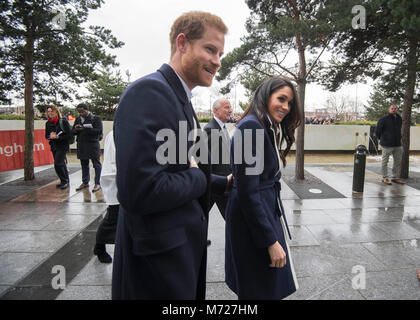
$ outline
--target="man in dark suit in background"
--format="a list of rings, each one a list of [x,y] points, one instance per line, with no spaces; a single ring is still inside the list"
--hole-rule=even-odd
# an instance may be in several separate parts
[[[208,136],[208,144],[212,159],[212,172],[218,175],[227,176],[232,173],[230,163],[230,137],[225,124],[230,120],[232,112],[232,108],[229,100],[222,98],[215,101],[213,105],[213,114],[214,116],[208,124],[204,128]],[[226,195],[221,195],[211,194],[210,209],[215,202],[219,210],[225,220],[225,212],[228,196]]]
[[[187,154],[200,132],[200,125],[191,103],[191,90],[197,86],[210,86],[215,75],[221,64],[220,59],[224,49],[224,37],[228,30],[219,17],[203,12],[189,12],[179,17],[173,24],[170,35],[171,47],[170,65],[165,64],[156,72],[137,80],[128,87],[121,97],[114,122],[116,153],[118,198],[120,205],[115,247],[112,284],[112,299],[205,299],[207,234],[210,191],[223,194],[229,184],[226,177],[212,175],[210,164],[199,165]],[[163,131],[171,133],[164,142],[158,138]],[[182,127],[193,133],[192,138],[187,140],[187,132],[183,133]],[[169,162],[161,161],[162,157],[169,156]],[[175,161],[170,160],[175,150]]]
[[[78,191],[89,187],[90,176],[89,161],[91,159],[95,172],[95,184],[92,192],[95,192],[101,189],[100,182],[101,170],[102,168],[100,160],[101,151],[100,150],[100,142],[103,137],[103,128],[102,119],[98,116],[92,114],[84,103],[77,105],[77,110],[79,114],[74,123],[72,131],[77,137],[77,158],[80,159],[82,170],[82,184],[75,190]]]

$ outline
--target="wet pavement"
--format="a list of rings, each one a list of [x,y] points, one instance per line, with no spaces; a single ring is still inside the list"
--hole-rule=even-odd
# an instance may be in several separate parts
[[[293,180],[294,167],[293,158],[283,173],[281,193],[292,236],[290,245],[300,289],[287,300],[307,300],[339,299],[352,300],[401,299],[420,300],[420,283],[417,279],[417,271],[420,267],[420,189],[418,184],[420,175],[420,160],[418,156],[411,157],[409,183],[405,185],[385,185],[380,182],[380,158],[372,157],[368,160],[363,194],[356,194],[351,191],[353,171],[352,155],[307,155],[305,169],[308,180],[301,184]],[[36,168],[37,179],[43,183],[26,185],[20,181],[24,172],[20,170],[0,173],[0,299],[79,299],[84,300],[111,299],[112,264],[101,264],[93,254],[96,229],[107,206],[103,201],[102,191],[92,194],[93,180],[88,188],[76,193],[75,189],[81,182],[80,164],[69,156],[71,188],[64,190],[56,189],[55,185],[59,181],[50,179],[52,165]],[[215,205],[210,212],[209,227],[209,239],[213,242],[208,249],[207,300],[229,300],[237,298],[224,283],[224,222]],[[57,281],[61,265],[65,271],[65,282]],[[108,252],[113,253],[113,245],[107,245]]]

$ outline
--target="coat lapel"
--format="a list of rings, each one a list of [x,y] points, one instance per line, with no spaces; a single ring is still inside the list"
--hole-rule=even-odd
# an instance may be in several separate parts
[[[198,120],[192,107],[189,101],[186,93],[182,84],[174,70],[167,64],[163,64],[159,70],[168,82],[171,87],[175,93],[181,103],[183,107],[183,111],[186,117],[189,127],[189,131],[194,128],[193,119]]]

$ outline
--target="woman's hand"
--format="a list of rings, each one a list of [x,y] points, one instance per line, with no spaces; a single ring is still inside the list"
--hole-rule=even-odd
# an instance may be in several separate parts
[[[55,132],[51,132],[50,135],[50,139],[58,139],[58,137]]]
[[[190,164],[190,168],[194,167],[195,168],[199,168],[197,162],[196,162],[194,157],[192,156],[191,155]]]
[[[274,244],[268,247],[268,251],[270,256],[271,262],[272,263],[268,266],[270,267],[277,268],[281,268],[285,266],[286,264],[286,255],[282,247],[277,240]]]

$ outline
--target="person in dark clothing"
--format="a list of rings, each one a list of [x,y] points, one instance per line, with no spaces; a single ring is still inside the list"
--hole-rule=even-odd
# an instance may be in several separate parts
[[[103,136],[103,127],[102,120],[99,116],[93,115],[85,104],[78,104],[77,109],[80,116],[75,119],[72,131],[77,137],[77,158],[80,159],[82,170],[82,184],[75,190],[78,191],[89,187],[90,174],[89,165],[89,159],[91,160],[95,171],[95,184],[92,192],[95,192],[101,189],[100,182],[101,170],[102,168],[100,160],[100,145],[99,143]]]
[[[54,159],[54,166],[56,173],[60,180],[60,183],[55,186],[63,190],[69,187],[69,176],[66,164],[67,163],[66,154],[69,149],[69,140],[71,136],[71,129],[67,119],[63,117],[58,107],[56,106],[51,106],[47,108],[46,114],[48,119],[45,126],[45,136],[49,141],[50,146]]]
[[[114,244],[118,218],[119,204],[117,197],[116,174],[116,160],[115,147],[113,135],[113,131],[110,131],[105,138],[104,149],[104,158],[100,181],[103,191],[105,202],[108,204],[107,211],[97,231],[96,238],[96,243],[94,249],[94,253],[98,258],[101,263],[112,263],[112,257],[106,252],[106,244]]]
[[[228,99],[217,99],[213,105],[213,110],[214,116],[208,124],[204,127],[204,131],[207,133],[209,150],[211,154],[212,172],[215,174],[223,176],[229,176],[232,172],[230,165],[230,157],[229,153],[230,141],[230,137],[225,125],[228,121],[232,112],[232,108]],[[220,196],[213,194],[211,196],[210,208],[216,203],[223,218],[225,219],[225,210],[227,202],[227,195]]]
[[[403,149],[402,147],[401,140],[402,118],[397,114],[398,108],[396,105],[391,105],[389,109],[389,113],[378,121],[376,129],[376,135],[382,148],[382,182],[388,185],[392,184],[391,181],[400,184],[404,184],[406,183],[400,180],[400,169]],[[391,153],[393,157],[393,162],[392,177],[390,182],[388,174],[388,162]]]
[[[220,17],[204,12],[192,11],[177,17],[171,28],[171,52],[169,64],[164,64],[155,72],[132,82],[121,96],[114,120],[119,209],[113,264],[112,287],[112,300],[182,300],[205,299],[206,287],[207,238],[210,191],[222,195],[230,185],[227,178],[213,174],[208,163],[207,143],[200,143],[202,135],[200,124],[191,102],[192,95],[191,90],[198,86],[210,86],[215,75],[221,64],[220,59],[224,49],[224,39],[227,29]],[[167,142],[177,156],[174,162],[166,158],[163,142],[160,138],[163,131],[174,133],[175,143]],[[203,152],[205,159],[196,161],[188,150],[192,150],[198,145]]]
[[[267,299],[265,300],[283,299],[297,290],[298,286],[286,234],[291,238],[284,210],[280,196],[281,167],[286,165],[286,157],[295,139],[294,133],[300,122],[301,117],[295,86],[289,81],[278,76],[266,80],[258,87],[250,104],[238,124],[231,143],[231,163],[234,179],[226,210],[225,279],[229,288],[237,294],[239,300]],[[286,148],[281,151],[281,144],[286,141]]]
[[[215,101],[213,105],[213,112],[214,116],[204,128],[208,138],[209,151],[211,154],[211,159],[212,173],[223,176],[227,176],[231,175],[230,158],[229,154],[230,142],[230,137],[225,124],[231,119],[232,109],[230,102],[226,99],[222,98]],[[228,196],[226,195],[217,195],[212,192],[209,207],[212,208],[215,202],[224,220],[225,218],[225,212]],[[207,239],[207,245],[211,245],[211,240]],[[212,131],[214,135],[212,137]]]

